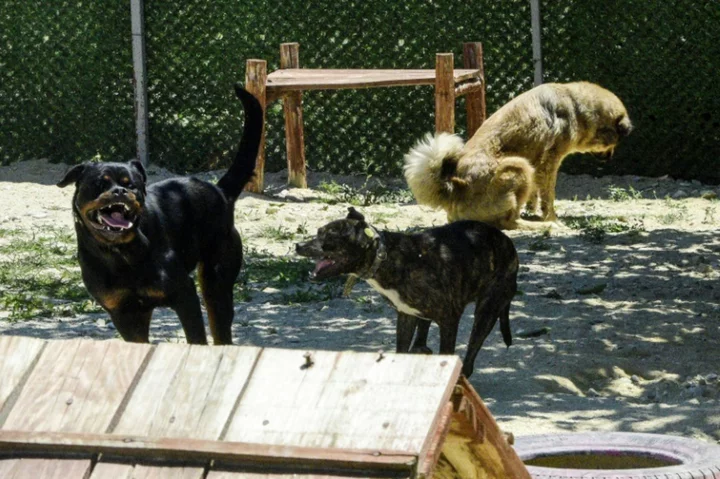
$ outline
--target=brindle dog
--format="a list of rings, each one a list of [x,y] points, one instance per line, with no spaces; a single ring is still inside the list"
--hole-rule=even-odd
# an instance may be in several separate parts
[[[430,321],[437,323],[440,329],[440,354],[454,354],[459,323],[465,307],[475,301],[475,318],[463,366],[463,373],[467,378],[473,373],[475,359],[484,341],[498,320],[505,344],[510,347],[512,340],[509,319],[510,303],[517,290],[518,257],[512,241],[498,229],[476,221],[461,221],[413,234],[379,231],[367,223],[362,215],[351,207],[348,216],[320,228],[316,237],[310,241],[296,245],[297,254],[318,260],[312,276],[316,279],[323,279],[345,274],[355,275],[365,280],[394,306],[398,313],[396,352],[428,352],[427,339]]]
[[[78,247],[78,257],[84,282],[89,292],[106,309],[123,340],[135,342],[148,342],[151,316],[154,308],[167,305],[177,313],[189,343],[208,344],[199,300],[191,273],[196,267],[207,311],[211,333],[215,344],[232,344],[231,329],[234,313],[232,287],[242,265],[242,245],[240,236],[234,226],[234,203],[253,175],[263,127],[263,109],[254,96],[237,85],[236,92],[246,110],[243,136],[233,164],[216,185],[190,177],[171,178],[146,187],[146,173],[140,161],[125,163],[88,163],[74,166],[57,185],[61,187],[76,184],[72,204]]]

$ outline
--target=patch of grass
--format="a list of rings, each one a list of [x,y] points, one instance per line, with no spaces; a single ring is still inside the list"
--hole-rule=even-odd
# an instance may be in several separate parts
[[[608,234],[627,233],[634,235],[646,230],[640,221],[628,222],[625,218],[619,217],[587,216],[581,217],[573,217],[565,219],[565,223],[572,229],[580,230],[580,237],[589,242],[599,244],[604,242]]]
[[[14,321],[36,317],[69,316],[81,313],[101,312],[101,308],[91,297],[83,285],[75,250],[74,235],[65,231],[46,228],[41,235],[37,233],[30,235],[12,230],[6,230],[3,235],[7,240],[0,248],[0,309],[6,311],[9,320]]]
[[[327,301],[341,296],[342,290],[340,282],[337,281],[325,282],[321,287],[310,285],[302,289],[299,289],[289,293],[282,293],[279,300],[280,304],[298,304]]]
[[[670,197],[665,197],[665,205],[667,208],[667,213],[660,215],[658,219],[661,224],[666,225],[670,225],[675,223],[684,221],[688,212],[688,206],[676,200],[671,199]]]
[[[552,245],[548,241],[551,235],[549,231],[543,231],[541,234],[533,238],[529,241],[528,248],[533,251],[546,251],[551,249]]]
[[[609,197],[612,201],[619,202],[635,200],[642,199],[643,197],[641,192],[635,189],[630,185],[628,185],[627,189],[613,185],[608,187]]]
[[[346,203],[356,206],[368,206],[376,204],[406,204],[412,202],[413,198],[412,193],[407,189],[402,189],[390,188],[383,183],[379,182],[373,185],[369,185],[370,177],[367,177],[365,183],[358,189],[346,184],[339,184],[334,181],[329,182],[323,182],[318,185],[318,189],[328,194],[332,197],[323,201],[333,204],[338,203]]]
[[[266,255],[260,255],[252,252],[246,256],[246,264],[243,270],[247,282],[254,283],[280,288],[286,287],[290,285],[299,284],[307,281],[310,273],[314,267],[314,263],[310,260],[285,257],[278,257]]]
[[[266,226],[260,231],[259,236],[264,238],[268,238],[277,241],[284,241],[293,240],[295,237],[295,233],[287,229],[282,226]]]

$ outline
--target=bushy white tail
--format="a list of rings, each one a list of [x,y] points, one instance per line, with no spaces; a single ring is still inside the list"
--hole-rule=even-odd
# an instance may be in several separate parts
[[[424,137],[404,156],[404,174],[411,190],[419,203],[434,207],[441,207],[449,201],[455,186],[450,179],[454,174],[459,156],[464,146],[463,140],[456,135],[445,133],[434,134],[429,133]]]

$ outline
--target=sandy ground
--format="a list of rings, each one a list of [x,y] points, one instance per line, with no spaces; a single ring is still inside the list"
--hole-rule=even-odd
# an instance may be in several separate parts
[[[592,242],[594,230],[565,229],[546,237],[538,233],[511,232],[521,259],[520,291],[510,313],[516,342],[506,350],[496,329],[479,353],[472,381],[502,427],[518,435],[558,431],[631,431],[675,434],[720,442],[720,282],[720,239],[717,234],[720,212],[716,187],[664,178],[561,176],[558,181],[557,211],[565,223],[575,218],[597,217],[623,225],[625,230]],[[395,312],[365,284],[357,284],[350,297],[288,304],[287,295],[299,289],[319,292],[324,285],[292,284],[286,290],[268,287],[253,291],[250,302],[236,304],[235,338],[238,344],[294,348],[373,351],[393,349]],[[328,204],[316,187],[321,181],[361,185],[366,179],[310,173],[311,190],[285,190],[283,172],[267,175],[268,196],[244,195],[237,204],[236,222],[248,250],[294,261],[293,243],[313,234],[319,226],[345,215],[347,203]],[[53,187],[66,168],[40,160],[0,167],[0,229],[41,234],[46,227],[73,229],[70,208],[72,190]],[[83,336],[100,339],[115,337],[115,331],[105,313],[68,318],[45,318],[11,322],[0,310],[0,334],[25,335],[49,339]],[[413,204],[382,203],[359,208],[380,229],[400,230],[444,224],[444,214]],[[183,334],[173,312],[162,310],[155,313],[151,334],[153,341],[184,341]],[[458,354],[463,355],[471,322],[471,306],[460,328]],[[613,186],[637,193],[629,198],[611,194]],[[151,170],[154,181],[170,174],[163,170]],[[292,232],[292,238],[278,238],[272,231]],[[432,348],[437,351],[437,330],[431,329]],[[403,187],[401,180],[386,181],[390,187]]]

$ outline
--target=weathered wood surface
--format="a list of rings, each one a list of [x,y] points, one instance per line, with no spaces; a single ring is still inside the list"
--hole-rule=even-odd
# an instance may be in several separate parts
[[[479,80],[472,86],[467,86],[463,92],[463,86],[456,88],[456,96],[466,94],[465,98],[467,115],[467,138],[470,139],[486,119],[486,101],[484,65],[482,44],[478,42],[463,44],[463,63],[465,68],[469,68],[476,69],[479,74]]]
[[[348,89],[421,85],[435,85],[436,71],[431,69],[303,69],[282,69],[274,71],[267,76],[267,89],[279,93],[301,90]],[[457,69],[452,72],[455,84],[478,77],[478,69]]]
[[[117,425],[111,432],[118,435],[216,440],[220,439],[227,422],[231,416],[237,400],[249,377],[261,350],[253,347],[240,348],[231,346],[207,347],[196,345],[186,345],[160,344],[156,349],[140,380],[132,392]],[[136,469],[130,477],[156,477],[163,469],[169,473],[173,469],[141,465],[125,465],[128,470]],[[112,479],[121,471],[129,475],[119,467],[112,467],[112,473],[107,473],[104,463],[93,472],[92,479]],[[201,479],[204,473],[204,466],[182,468],[183,477]]]
[[[288,173],[288,185],[299,188],[307,188],[305,155],[304,150],[304,137],[302,103],[302,92],[298,90],[286,93],[283,98],[283,107],[285,126]],[[280,69],[299,68],[299,43],[285,43],[281,45],[280,64]]]
[[[436,54],[435,87],[435,129],[436,133],[444,132],[447,133],[453,133],[455,124],[455,89],[453,77],[453,54],[446,53]]]
[[[30,370],[45,344],[45,341],[17,336],[0,336],[0,424],[5,416],[6,408],[12,401],[11,396],[21,383]]]
[[[467,380],[463,376],[458,384],[453,400],[455,411],[449,433],[447,434],[441,456],[434,471],[434,479],[502,479],[506,478],[519,479],[531,479],[531,476],[507,440],[506,436],[500,429],[489,411]]]
[[[371,477],[415,477],[421,466],[429,474],[449,423],[447,409],[462,363],[455,357],[312,351],[306,360],[305,351],[224,346],[218,347],[177,344],[141,345],[110,341],[101,342],[82,340],[43,342],[0,337],[0,368],[11,380],[3,384],[5,403],[0,421],[0,454],[31,450],[49,458],[13,458],[0,460],[0,478],[47,477],[72,478],[244,478],[325,477],[329,479],[347,477]],[[72,458],[56,458],[59,451],[73,452]],[[273,465],[275,473],[264,469],[262,464]],[[136,455],[131,448],[143,448]]]
[[[151,350],[149,345],[130,344],[119,341],[106,341],[73,340],[52,342],[46,345],[22,389],[15,403],[2,424],[2,430],[83,432],[104,433],[109,429],[120,410],[122,402]],[[21,458],[4,460],[0,468],[11,468],[7,477],[29,478],[34,477],[60,477],[64,478],[87,477],[93,464],[89,459],[58,460]],[[13,355],[17,348],[12,351],[6,350],[7,355]]]

